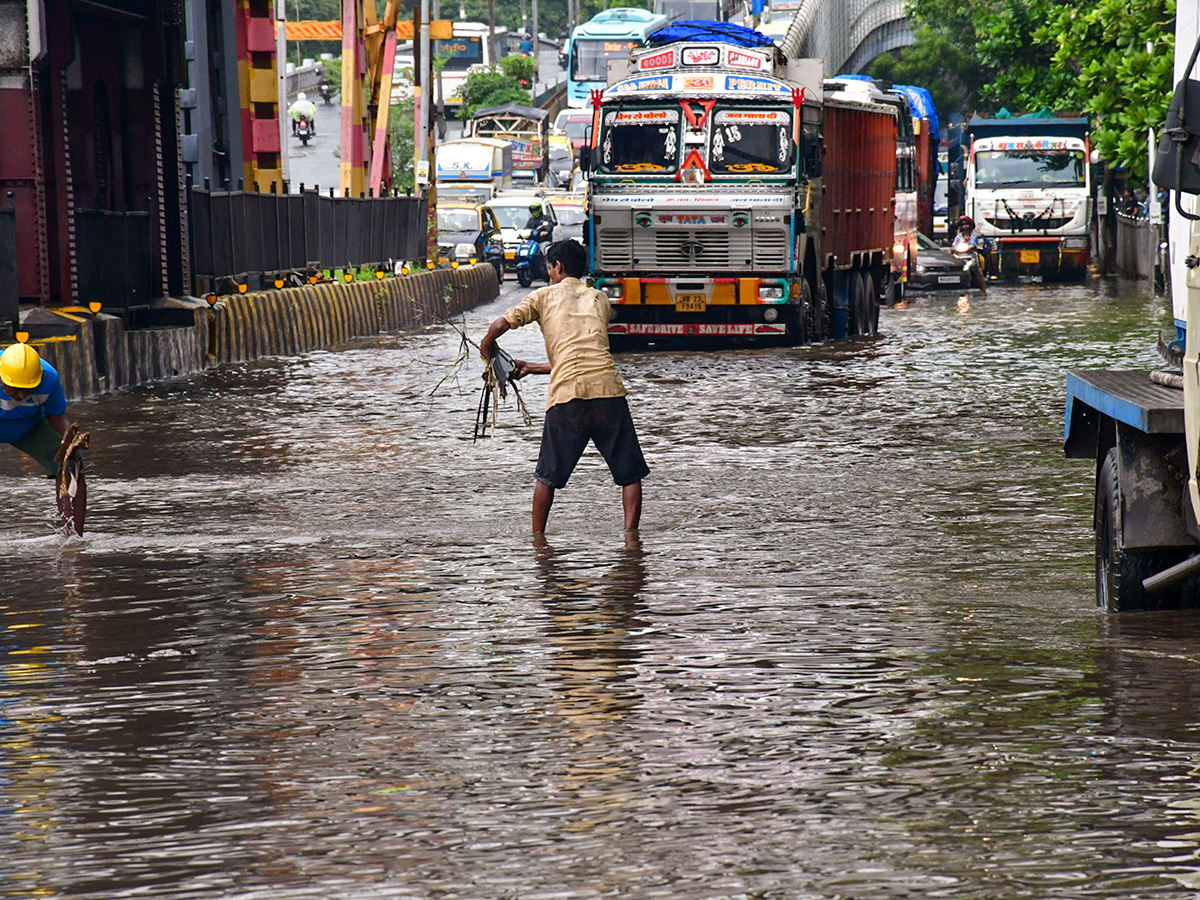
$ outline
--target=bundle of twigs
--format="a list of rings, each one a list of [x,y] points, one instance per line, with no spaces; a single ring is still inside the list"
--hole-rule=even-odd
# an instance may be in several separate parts
[[[484,385],[477,411],[473,436],[473,441],[489,436],[489,417],[491,427],[490,431],[493,436],[498,418],[501,399],[506,399],[508,387],[512,390],[518,410],[526,427],[532,425],[532,419],[516,381],[512,376],[515,369],[513,358],[498,347],[492,359],[488,362],[482,375]],[[431,392],[431,396],[474,355],[472,351],[480,352],[480,346],[467,335],[465,324],[438,316],[440,321],[454,329],[461,338],[456,358]]]

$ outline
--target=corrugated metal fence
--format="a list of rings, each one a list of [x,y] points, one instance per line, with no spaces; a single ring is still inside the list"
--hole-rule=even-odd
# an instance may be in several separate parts
[[[223,280],[231,278],[252,288],[264,287],[279,274],[313,269],[382,266],[393,260],[419,260],[425,257],[428,210],[426,200],[410,196],[346,197],[320,195],[314,189],[297,194],[238,191],[218,192],[194,186],[190,192],[189,221],[192,267],[196,296],[215,291]]]
[[[1154,280],[1159,276],[1155,269],[1158,263],[1158,246],[1163,238],[1160,232],[1160,226],[1147,217],[1116,213],[1117,228],[1115,262],[1116,268],[1120,274],[1128,278]]]

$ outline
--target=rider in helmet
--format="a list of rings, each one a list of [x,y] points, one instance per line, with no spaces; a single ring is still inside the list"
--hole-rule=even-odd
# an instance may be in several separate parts
[[[964,253],[968,250],[974,251],[978,261],[978,265],[975,271],[978,285],[981,289],[986,289],[986,278],[988,258],[991,248],[991,241],[977,229],[974,220],[969,216],[963,215],[956,222],[956,229],[952,242],[952,249],[957,253]]]
[[[553,222],[545,213],[543,205],[539,200],[533,200],[528,207],[530,215],[523,229],[530,232],[531,236],[540,243],[552,240]]]
[[[295,101],[288,109],[288,113],[292,120],[292,132],[294,136],[297,132],[297,125],[302,118],[308,121],[311,134],[315,136],[315,128],[316,106],[313,102],[308,100],[305,92],[299,92]]]
[[[9,346],[0,356],[0,381],[4,390],[0,397],[0,441],[11,444],[35,460],[52,479],[59,473],[55,458],[62,440],[71,424],[66,414],[67,403],[59,375],[54,367],[40,358],[36,350],[27,344],[19,343]]]

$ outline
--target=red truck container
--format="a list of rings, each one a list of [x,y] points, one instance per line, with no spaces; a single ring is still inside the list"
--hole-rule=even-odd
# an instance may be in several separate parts
[[[901,106],[869,81],[832,79],[826,81],[823,108],[824,159],[823,178],[825,193],[822,221],[825,229],[823,272],[830,302],[831,330],[835,335],[842,332],[844,319],[850,332],[874,332],[878,318],[878,301],[887,295],[897,276],[894,267],[897,219],[898,123]],[[852,326],[865,321],[868,328]]]

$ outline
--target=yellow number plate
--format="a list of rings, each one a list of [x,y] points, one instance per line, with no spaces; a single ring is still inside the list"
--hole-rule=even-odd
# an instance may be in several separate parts
[[[1019,250],[1020,259],[1020,263],[1027,264],[1038,264],[1040,261],[1040,252],[1037,250]]]
[[[680,294],[676,296],[675,308],[677,312],[706,312],[706,297],[702,294]]]

